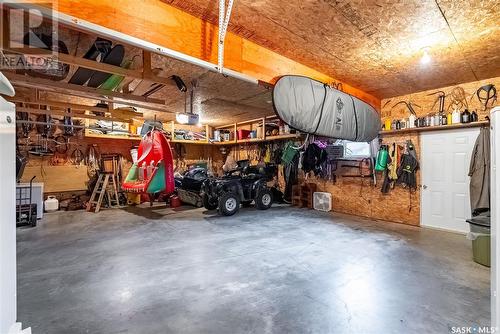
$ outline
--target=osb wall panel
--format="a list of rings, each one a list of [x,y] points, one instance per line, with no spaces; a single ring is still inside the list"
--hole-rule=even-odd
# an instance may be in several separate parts
[[[305,182],[312,182],[316,183],[318,187],[318,191],[324,191],[332,194],[333,202],[333,211],[360,216],[367,217],[376,220],[382,220],[418,226],[420,219],[420,187],[410,193],[408,189],[401,186],[397,185],[386,194],[381,193],[381,188],[383,181],[383,176],[381,172],[377,172],[377,185],[374,186],[371,178],[354,178],[342,177],[342,174],[353,174],[353,169],[339,168],[339,176],[335,184],[331,182],[315,178],[310,178]],[[396,143],[402,145],[408,140],[411,140],[415,146],[418,158],[420,156],[420,146],[419,135],[417,133],[408,135],[386,135],[382,136],[382,142],[389,145]],[[417,184],[420,185],[420,171],[417,171]]]
[[[299,175],[300,182],[316,183],[319,191],[332,193],[333,205],[333,211],[370,218],[418,226],[420,213],[420,188],[411,193],[411,201],[409,190],[397,185],[387,194],[381,194],[381,188],[383,180],[382,173],[377,172],[377,185],[373,186],[370,178],[355,178],[341,177],[345,175],[358,173],[356,169],[343,167],[339,167],[337,182],[333,183],[329,181],[311,176],[306,179],[304,173],[300,170]],[[241,145],[232,147],[230,154],[237,160],[250,159],[254,164],[258,162],[257,145]],[[413,141],[418,157],[420,153],[419,135],[415,133],[410,135],[382,135],[383,144],[389,144],[396,143],[402,145],[408,140]],[[285,183],[280,169],[278,183],[283,191]],[[417,184],[420,184],[420,172],[417,170]]]
[[[411,102],[420,106],[414,108],[418,116],[424,116],[428,114],[437,112],[439,108],[439,103],[435,104],[434,109],[432,107],[438,95],[428,95],[440,90],[446,93],[445,106],[445,110],[453,111],[453,99],[451,93],[455,87],[461,87],[465,92],[465,96],[469,111],[476,110],[480,120],[485,120],[485,117],[489,115],[490,108],[484,109],[476,96],[476,92],[478,88],[487,84],[494,84],[498,90],[500,87],[500,77],[493,78],[440,88],[433,90],[424,91],[382,100],[382,119],[388,118],[395,119],[407,118],[410,114],[406,107],[402,104],[392,108],[397,102],[402,101]]]

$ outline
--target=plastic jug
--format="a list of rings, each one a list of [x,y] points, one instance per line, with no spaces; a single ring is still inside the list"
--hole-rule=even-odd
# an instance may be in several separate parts
[[[392,124],[391,119],[387,118],[388,119],[385,119],[384,124],[384,128],[387,132],[387,130],[391,130],[391,126]]]
[[[387,167],[388,153],[388,149],[387,145],[382,145],[378,153],[375,168],[375,170],[380,171],[384,171]]]
[[[56,211],[59,209],[59,202],[55,196],[48,196],[48,197],[44,202],[45,211],[47,212],[51,212]]]
[[[457,124],[461,123],[461,115],[458,109],[456,108],[455,108],[452,114],[452,124]]]
[[[408,127],[411,128],[415,128],[416,126],[415,121],[416,123],[416,116],[412,114],[409,117],[409,122]]]

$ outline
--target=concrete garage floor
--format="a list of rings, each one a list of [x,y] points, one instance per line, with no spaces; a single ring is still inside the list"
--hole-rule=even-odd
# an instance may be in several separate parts
[[[360,333],[449,333],[449,326],[490,325],[489,270],[472,262],[470,243],[461,235],[388,223],[379,223],[342,215],[279,206],[264,212],[244,208],[234,217],[219,217],[202,209],[174,210],[156,207],[121,210],[105,210],[97,214],[82,212],[49,213],[36,229],[18,229],[18,315],[23,324],[32,327],[34,333]]]

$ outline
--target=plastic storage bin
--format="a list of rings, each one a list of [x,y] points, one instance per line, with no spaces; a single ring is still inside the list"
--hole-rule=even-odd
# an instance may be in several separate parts
[[[490,267],[490,260],[491,262],[490,253],[491,255],[490,246],[491,242],[490,229],[490,225],[489,216],[478,216],[466,221],[470,224],[470,231],[467,238],[472,241],[473,261],[485,266]]]
[[[251,132],[250,130],[240,129],[238,129],[237,132],[237,136],[238,140],[246,139],[250,137],[249,136]]]

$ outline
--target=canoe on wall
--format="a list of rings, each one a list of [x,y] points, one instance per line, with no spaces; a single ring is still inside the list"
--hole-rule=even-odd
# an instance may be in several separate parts
[[[303,132],[320,136],[363,142],[368,142],[377,137],[381,127],[380,117],[376,110],[370,105],[353,96],[338,90],[334,89],[323,83],[306,77],[300,76],[287,75],[280,78],[276,83],[273,90],[273,102],[275,111],[282,120],[293,128]]]

